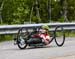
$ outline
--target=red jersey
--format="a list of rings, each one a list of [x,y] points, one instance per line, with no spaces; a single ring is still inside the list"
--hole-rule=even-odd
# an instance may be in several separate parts
[[[36,34],[32,37],[39,37],[43,39],[44,41],[49,42],[50,41],[50,37],[49,34],[45,33],[41,34]]]

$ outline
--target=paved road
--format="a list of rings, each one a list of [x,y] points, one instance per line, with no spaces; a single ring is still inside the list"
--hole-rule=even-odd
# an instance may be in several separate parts
[[[65,44],[63,45],[65,46],[60,47],[56,46],[56,44],[54,42],[47,46],[43,48],[29,48],[28,46],[28,48],[24,50],[20,50],[18,47],[13,45],[13,41],[8,42],[4,42],[0,43],[0,59],[75,59],[75,37],[67,37],[66,40]]]

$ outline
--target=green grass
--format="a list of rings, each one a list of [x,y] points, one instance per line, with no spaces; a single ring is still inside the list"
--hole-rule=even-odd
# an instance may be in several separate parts
[[[13,39],[13,35],[0,35],[0,42],[5,41],[9,41]]]
[[[75,31],[65,31],[65,35],[66,37],[71,36],[75,36]]]
[[[64,31],[66,37],[73,36],[75,36],[75,31]],[[58,36],[61,36],[62,35],[61,30],[60,32],[56,32],[57,37]]]

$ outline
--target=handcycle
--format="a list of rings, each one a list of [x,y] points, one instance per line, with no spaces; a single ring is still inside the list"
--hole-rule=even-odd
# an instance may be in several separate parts
[[[42,46],[40,47],[45,46],[46,46],[46,45],[39,41],[40,42],[35,41],[34,43],[29,43],[26,41],[36,39],[34,40],[39,39],[41,39],[39,37],[35,38],[32,38],[32,37],[36,32],[39,33],[40,28],[31,28],[33,29],[29,28],[31,29],[27,28],[20,28],[18,32],[17,36],[14,40],[15,43],[16,41],[16,43],[20,49],[24,49],[28,46],[32,46],[36,48],[37,47]],[[56,45],[60,47],[63,46],[63,45],[65,41],[65,35],[63,27],[59,26],[56,26],[55,30],[51,33],[50,32],[51,41],[50,39],[49,44],[54,40],[55,40]]]

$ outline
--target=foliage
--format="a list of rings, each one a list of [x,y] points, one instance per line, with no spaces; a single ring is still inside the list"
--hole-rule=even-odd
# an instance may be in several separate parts
[[[23,24],[25,22],[29,22],[30,21],[30,17],[31,11],[33,4],[34,1],[35,3],[35,0],[0,0],[0,5],[1,7],[1,3],[4,1],[3,9],[2,10],[2,15],[1,13],[2,17],[3,24]],[[47,16],[48,17],[48,15],[47,15],[48,9],[47,11],[48,5],[48,0],[37,0],[38,2],[38,7],[37,5],[38,9],[39,7],[40,17],[42,21],[41,22],[43,23],[52,21],[54,21],[58,22],[56,21],[63,22],[63,20],[64,20],[62,15],[60,14],[60,10],[65,6],[63,2],[63,5],[59,4],[61,3],[60,0],[55,0],[57,1],[53,0],[50,0],[50,4],[49,5],[51,8],[49,8],[49,11],[51,11],[51,15],[49,17],[52,17],[50,18],[52,19],[48,20]],[[66,6],[67,4],[67,17],[69,21],[74,21],[75,17],[74,18],[75,13],[74,9],[75,11],[75,0],[66,0],[67,2]],[[32,18],[32,22],[36,22],[37,24],[38,20],[38,17],[36,15],[36,8],[34,8],[34,10],[32,11],[34,11],[31,20]]]

